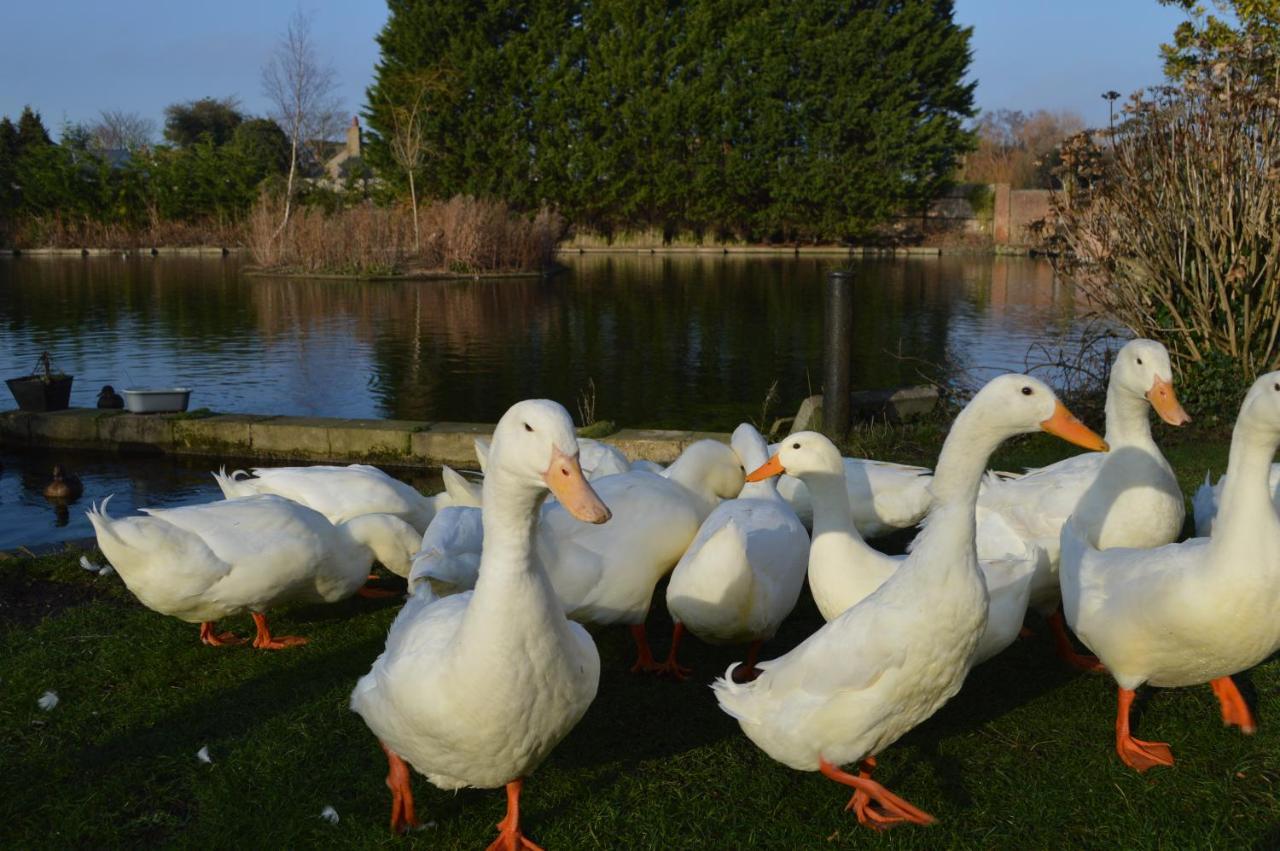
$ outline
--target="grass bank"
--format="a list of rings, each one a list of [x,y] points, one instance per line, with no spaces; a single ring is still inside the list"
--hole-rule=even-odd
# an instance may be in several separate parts
[[[1267,663],[1240,679],[1247,695],[1256,700],[1262,730],[1251,738],[1223,728],[1209,688],[1152,692],[1135,718],[1137,736],[1171,742],[1178,764],[1141,776],[1120,764],[1113,751],[1114,686],[1108,677],[1067,672],[1056,660],[1041,624],[1031,621],[1036,634],[974,671],[960,696],[881,757],[878,780],[941,820],[933,829],[903,828],[875,837],[841,809],[849,793],[820,776],[787,770],[758,751],[717,707],[706,684],[742,652],[686,642],[695,678],[684,685],[630,676],[631,646],[620,627],[596,632],[604,668],[598,698],[585,718],[530,781],[522,804],[531,838],[551,849],[629,848],[1026,847],[1273,847],[1280,839],[1280,665]],[[371,735],[345,705],[352,686],[380,651],[397,602],[354,600],[335,606],[287,608],[272,619],[280,631],[308,635],[309,646],[279,653],[202,647],[193,627],[142,609],[114,577],[97,578],[76,567],[76,554],[0,561],[0,813],[0,843],[8,847],[234,846],[251,837],[256,847],[485,847],[504,809],[503,794],[495,791],[441,792],[415,776],[418,813],[431,826],[407,839],[389,836],[385,763]],[[1221,433],[1180,434],[1161,427],[1160,436],[1188,494],[1207,467],[1222,472],[1228,447]],[[1056,459],[1068,451],[1059,441],[1036,437],[1015,442],[992,461],[1007,470]],[[807,594],[764,655],[784,653],[819,626],[820,619]],[[926,426],[905,433],[890,458],[931,462],[938,445]],[[660,603],[648,623],[656,651],[665,652],[670,623]],[[56,690],[61,702],[49,713],[36,707],[45,690]],[[319,818],[327,805],[341,816],[335,825]],[[223,624],[246,633],[247,619]],[[213,764],[196,759],[206,745]]]

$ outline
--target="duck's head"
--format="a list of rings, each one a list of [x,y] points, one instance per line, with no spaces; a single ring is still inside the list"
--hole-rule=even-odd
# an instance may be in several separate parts
[[[1057,397],[1050,387],[1038,379],[1024,374],[1005,374],[992,379],[975,395],[957,420],[957,426],[962,419],[987,431],[999,441],[1019,434],[1043,431],[1085,448],[1096,451],[1107,451],[1108,445],[1102,438],[1077,419]]]
[[[1191,421],[1176,396],[1173,385],[1173,372],[1169,355],[1166,347],[1157,341],[1146,339],[1134,339],[1119,350],[1113,363],[1110,381],[1121,392],[1137,397],[1146,398],[1161,418],[1170,425],[1179,426]]]
[[[585,522],[604,523],[610,519],[611,513],[585,479],[578,460],[578,446],[572,420],[564,407],[550,400],[525,400],[511,407],[502,417],[495,429],[486,465],[489,476],[498,471],[531,487],[548,489],[573,516]]]
[[[1247,393],[1241,407],[1238,424],[1250,423],[1269,434],[1280,434],[1280,371],[1262,374],[1253,384]]]
[[[691,490],[721,499],[730,499],[738,496],[744,483],[744,469],[737,453],[730,446],[715,440],[705,439],[690,443],[668,469],[667,477]]]
[[[814,475],[843,473],[843,462],[839,451],[829,438],[817,432],[803,431],[791,434],[781,441],[777,452],[765,463],[751,472],[747,477],[747,482],[756,482],[784,473],[801,478]]]

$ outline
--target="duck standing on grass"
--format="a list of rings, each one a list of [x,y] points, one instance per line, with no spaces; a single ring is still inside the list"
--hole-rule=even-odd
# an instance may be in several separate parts
[[[475,590],[437,600],[424,591],[412,596],[391,627],[384,652],[355,687],[349,703],[378,738],[390,764],[386,782],[392,793],[391,828],[396,832],[417,825],[407,762],[442,789],[507,787],[508,809],[492,849],[536,848],[520,830],[519,803],[523,781],[579,721],[596,695],[600,666],[597,648],[583,627],[570,621],[534,551],[534,534],[541,504],[550,491],[578,521],[605,524],[612,515],[582,474],[572,420],[562,406],[542,399],[517,403],[498,421],[486,466],[482,506],[485,543]]]
[[[1280,647],[1280,518],[1273,507],[1269,485],[1270,466],[1280,441],[1280,371],[1260,376],[1246,395],[1233,431],[1226,481],[1212,535],[1152,549],[1094,549],[1088,518],[1074,515],[1062,532],[1061,585],[1066,620],[1085,644],[1098,655],[1119,686],[1115,749],[1124,763],[1141,772],[1157,765],[1173,765],[1173,756],[1167,743],[1138,741],[1130,734],[1130,709],[1137,688],[1145,684],[1161,687],[1180,687],[1210,683],[1221,705],[1223,723],[1253,734],[1257,723],[1231,677],[1263,661]],[[1098,478],[1098,487],[1123,487],[1123,469],[1105,464]]]
[[[738,497],[721,503],[710,513],[673,571],[666,592],[667,606],[674,622],[670,653],[658,672],[684,681],[691,671],[679,664],[677,654],[685,628],[702,640],[716,644],[750,644],[747,662],[733,674],[738,681],[747,681],[758,674],[755,663],[763,642],[772,637],[795,606],[804,584],[809,536],[795,512],[778,494],[771,480],[744,485]],[[743,422],[733,433],[730,445],[747,470],[764,465],[768,456],[765,440],[751,424]]]
[[[114,519],[107,514],[108,498],[88,512],[99,547],[131,592],[149,609],[200,625],[201,642],[214,646],[243,643],[240,637],[215,631],[214,621],[249,610],[258,630],[253,646],[262,649],[280,649],[306,643],[305,637],[271,635],[265,610],[289,602],[336,602],[357,593],[369,594],[361,589],[374,559],[393,561],[418,537],[413,527],[391,515],[364,514],[336,526],[318,512],[276,495],[263,495],[170,509],[143,509],[145,516]]]
[[[878,589],[827,624],[785,656],[760,664],[763,673],[753,682],[739,685],[729,674],[712,684],[722,709],[738,720],[745,734],[773,758],[797,770],[816,771],[855,790],[849,805],[863,825],[880,829],[904,822],[930,824],[934,819],[871,779],[878,753],[935,712],[961,688],[987,619],[988,600],[975,546],[975,501],[989,455],[1008,437],[1041,429],[1087,448],[1105,450],[1105,442],[1072,416],[1045,384],[1025,375],[1006,375],[991,380],[959,414],[943,446],[931,486],[933,498],[928,521],[912,552]],[[842,770],[841,766],[857,762],[862,766],[857,777]],[[802,444],[793,435],[783,445]]]
[[[1098,670],[1098,660],[1078,653],[1073,646],[1063,621],[1058,577],[1059,541],[1063,525],[1073,513],[1086,520],[1097,547],[1156,547],[1173,542],[1180,535],[1185,515],[1184,499],[1172,470],[1152,438],[1149,412],[1153,408],[1167,424],[1178,426],[1191,421],[1174,394],[1172,369],[1166,348],[1154,340],[1138,339],[1129,342],[1116,353],[1109,378],[1105,407],[1108,454],[1084,453],[1013,478],[988,477],[977,501],[979,557],[998,558],[1029,544],[1042,548],[1048,556],[1031,577],[1030,604],[1046,618],[1053,633],[1056,653],[1068,664],[1080,670]],[[1094,485],[1104,462],[1116,471],[1108,488]]]

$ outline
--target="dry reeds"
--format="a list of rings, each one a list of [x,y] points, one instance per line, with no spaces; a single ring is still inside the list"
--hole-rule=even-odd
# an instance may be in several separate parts
[[[265,269],[366,275],[510,272],[535,271],[549,266],[565,225],[558,214],[544,209],[531,219],[510,210],[505,203],[462,196],[426,205],[419,210],[419,250],[414,251],[413,212],[409,206],[382,208],[366,203],[327,214],[315,208],[296,209],[283,231],[278,232],[282,209],[278,200],[264,195],[251,211],[247,223],[247,240],[256,263]]]
[[[230,246],[242,244],[244,233],[240,225],[211,220],[198,222],[164,221],[153,215],[146,225],[138,226],[119,223],[105,223],[88,219],[55,215],[24,218],[15,228],[13,244],[17,248],[103,248],[124,250],[162,246]]]

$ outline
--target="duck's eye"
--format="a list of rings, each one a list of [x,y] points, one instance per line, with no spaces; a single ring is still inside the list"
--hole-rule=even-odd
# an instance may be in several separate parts
[[[535,430],[527,423],[523,423],[524,427],[527,432],[532,432]]]
[[[1024,386],[1021,390],[1022,394],[1025,395],[1030,396],[1033,392],[1032,388],[1028,386]]]
[[[1142,359],[1139,356],[1136,360],[1137,365],[1142,365],[1143,363]]]
[[[794,443],[792,448],[797,450],[801,448],[801,447],[800,443],[796,442],[797,443]]]

